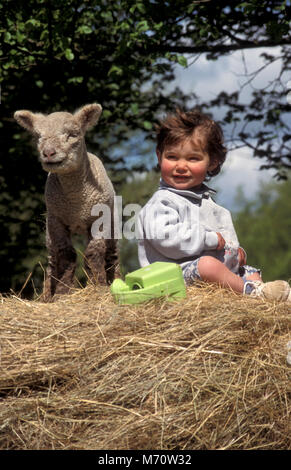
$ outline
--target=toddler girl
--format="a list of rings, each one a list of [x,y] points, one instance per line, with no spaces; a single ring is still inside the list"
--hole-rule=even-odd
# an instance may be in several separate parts
[[[291,301],[290,287],[286,281],[276,281],[263,283],[260,270],[246,264],[246,254],[239,244],[229,211],[215,203],[211,197],[214,192],[205,183],[206,178],[218,175],[226,156],[226,149],[223,144],[223,135],[220,126],[208,117],[197,110],[186,112],[177,109],[176,114],[167,116],[157,129],[157,155],[161,172],[160,187],[139,213],[139,239],[138,254],[141,268],[156,261],[173,262],[180,264],[186,284],[189,285],[198,280],[213,282],[232,289],[237,292],[254,296],[261,296],[268,300]]]

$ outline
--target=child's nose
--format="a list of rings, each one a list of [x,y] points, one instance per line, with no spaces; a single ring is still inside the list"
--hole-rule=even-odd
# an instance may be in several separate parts
[[[181,160],[178,160],[180,161],[177,161],[176,170],[181,172],[185,172],[187,170],[187,166],[185,161]]]

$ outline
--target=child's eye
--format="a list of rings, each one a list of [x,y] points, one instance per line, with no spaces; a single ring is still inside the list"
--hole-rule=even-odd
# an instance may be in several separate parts
[[[172,159],[176,159],[178,158],[174,155],[167,155],[167,159],[174,160]]]
[[[193,156],[188,160],[193,161],[199,161],[200,160],[199,156]]]

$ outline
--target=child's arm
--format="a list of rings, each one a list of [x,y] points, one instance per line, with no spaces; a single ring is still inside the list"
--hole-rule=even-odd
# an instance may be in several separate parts
[[[237,252],[237,257],[239,264],[239,266],[243,266],[246,265],[247,257],[245,250],[241,247],[238,247]],[[222,250],[225,246],[226,243],[225,240],[222,235],[218,232],[217,231],[218,240],[218,244],[216,250]]]
[[[216,250],[218,243],[218,234],[214,231],[209,231],[204,228],[204,225],[199,222],[199,209],[193,207],[190,218],[187,212],[187,207],[183,203],[180,207],[171,201],[166,199],[161,199],[145,206],[139,216],[139,222],[142,229],[138,231],[144,235],[141,237],[146,239],[150,245],[164,256],[174,259],[178,259],[191,256],[197,256],[205,250]]]
[[[239,265],[242,266],[246,265],[247,260],[247,256],[245,250],[241,247],[239,247],[238,250],[238,257]]]

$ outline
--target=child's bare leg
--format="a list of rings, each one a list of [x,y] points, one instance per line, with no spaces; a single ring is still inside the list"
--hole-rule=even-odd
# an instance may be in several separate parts
[[[244,285],[244,281],[238,276],[229,270],[222,262],[215,258],[210,256],[204,256],[199,259],[198,267],[199,273],[202,280],[217,283],[223,287],[230,288],[236,292],[243,293]],[[249,276],[250,279],[255,280],[261,280],[260,276],[256,273]]]
[[[204,256],[199,259],[198,266],[198,270],[201,278],[206,281],[217,283],[222,286],[230,288],[236,292],[240,293],[244,293],[245,286],[250,287],[243,279],[232,272],[221,262],[215,258],[210,256]],[[254,282],[250,291],[245,293],[266,299],[271,301],[276,300],[276,301],[291,302],[291,293],[289,284],[285,281],[278,280],[264,284],[259,274],[254,272],[247,277],[248,281],[260,281],[257,286],[255,282]]]

